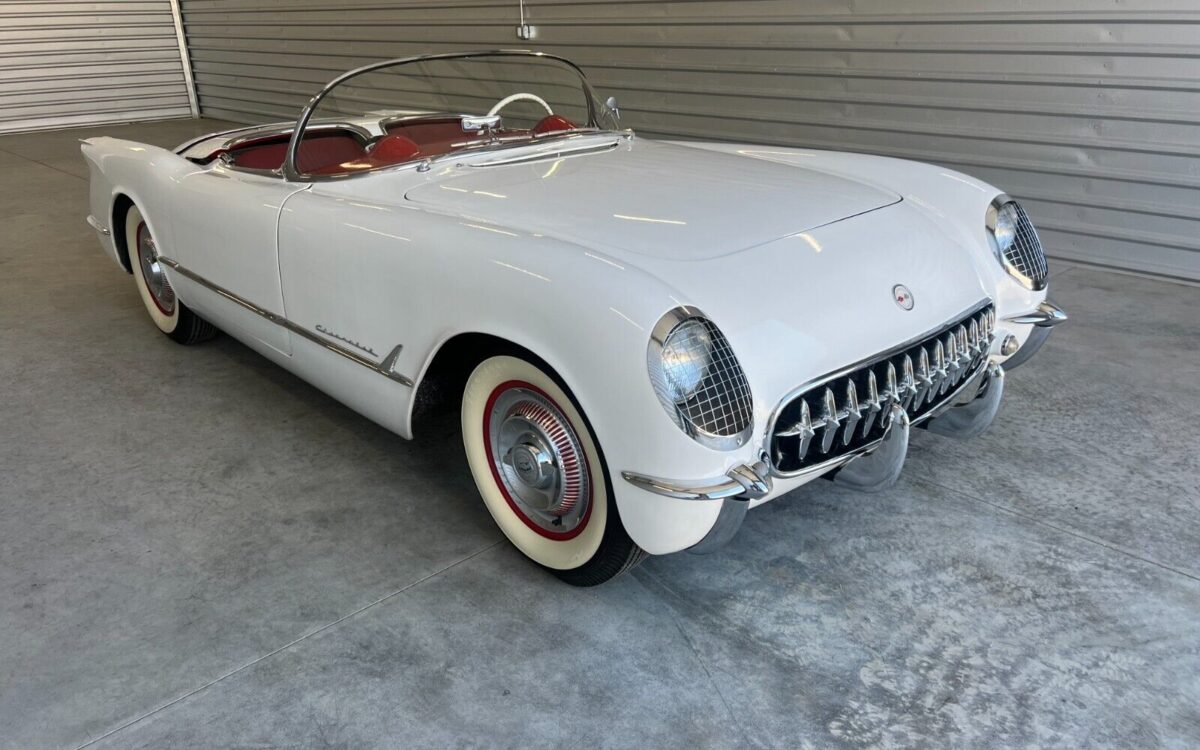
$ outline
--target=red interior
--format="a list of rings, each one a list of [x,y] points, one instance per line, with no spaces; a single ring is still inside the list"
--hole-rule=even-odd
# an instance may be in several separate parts
[[[361,141],[351,133],[343,131],[309,133],[301,142],[298,155],[298,165],[301,171],[315,171],[321,168],[362,157],[366,151]],[[279,134],[254,140],[240,146],[231,152],[234,165],[245,168],[267,170],[277,169],[282,166],[290,139],[290,134]]]
[[[419,146],[422,156],[428,157],[448,153],[454,149],[455,144],[461,143],[474,136],[463,132],[460,117],[412,121],[402,121],[388,125],[386,129],[389,135],[393,134],[406,136]]]
[[[365,142],[356,134],[348,130],[332,130],[307,133],[300,143],[297,168],[303,173],[321,175],[338,174],[373,169],[448,153],[477,135],[463,132],[460,117],[441,117],[421,120],[405,120],[387,126],[385,135],[372,142]],[[242,145],[230,152],[235,166],[251,169],[274,170],[282,167],[291,134],[267,135]],[[531,131],[505,130],[506,134],[532,133],[537,136],[576,128],[570,120],[558,115],[548,115],[538,122]]]
[[[537,135],[576,129],[576,125],[566,118],[555,114],[551,114],[542,119],[534,126],[533,133]]]

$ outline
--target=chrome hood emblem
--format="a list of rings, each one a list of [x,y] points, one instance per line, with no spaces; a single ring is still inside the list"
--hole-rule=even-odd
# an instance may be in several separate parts
[[[910,290],[904,284],[896,284],[892,290],[893,298],[896,304],[904,310],[909,311],[913,309],[914,305],[914,299]]]

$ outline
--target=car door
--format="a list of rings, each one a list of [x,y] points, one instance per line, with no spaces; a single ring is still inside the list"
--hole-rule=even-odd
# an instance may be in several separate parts
[[[233,328],[283,353],[291,355],[291,340],[287,328],[269,317],[287,319],[279,271],[277,231],[281,208],[288,197],[308,186],[289,182],[273,174],[243,170],[218,162],[183,175],[176,192],[173,210],[174,240],[173,259],[194,276],[203,280],[205,298],[192,305],[223,328]]]
[[[372,194],[373,177],[364,176],[349,180],[315,183],[310,190],[290,195],[279,222],[280,271],[289,319],[293,333],[295,371],[344,403],[401,434],[407,434],[407,406],[412,395],[411,381],[416,377],[433,334],[421,304],[429,280],[424,272],[429,254],[421,251],[422,245],[404,234],[412,213],[393,201],[376,201],[362,196]]]

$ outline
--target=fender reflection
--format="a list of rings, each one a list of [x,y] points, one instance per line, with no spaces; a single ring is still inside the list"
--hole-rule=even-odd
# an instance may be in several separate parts
[[[396,345],[381,362],[376,363],[346,348],[334,343],[291,321],[267,310],[185,268],[172,259],[159,255],[158,261],[187,278],[263,318],[364,367],[403,385],[411,387],[415,384],[413,380],[392,370],[402,350],[402,345]]]

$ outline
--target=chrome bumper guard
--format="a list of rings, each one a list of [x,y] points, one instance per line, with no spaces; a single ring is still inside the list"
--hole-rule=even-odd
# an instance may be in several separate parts
[[[720,500],[722,504],[717,520],[706,536],[688,551],[697,554],[705,554],[713,552],[722,547],[735,536],[743,521],[751,500],[765,497],[772,489],[773,484],[769,469],[762,461],[751,464],[742,464],[731,469],[723,479],[711,481],[702,486],[688,486],[668,480],[649,477],[626,471],[621,474],[627,481],[645,490],[669,497],[687,500]]]
[[[694,500],[754,499],[764,497],[772,490],[772,482],[768,468],[760,461],[752,465],[744,464],[733,468],[721,480],[714,480],[701,486],[691,486],[668,480],[650,477],[627,471],[621,472],[624,479],[643,489],[661,495],[678,499]]]
[[[1038,352],[1049,336],[1053,327],[1065,322],[1068,318],[1067,314],[1059,307],[1047,299],[1038,305],[1036,309],[1031,313],[1005,318],[1006,322],[1025,325],[1032,324],[1034,327],[1024,344],[1019,350],[1005,361],[1004,366],[1008,371],[1026,362]]]

